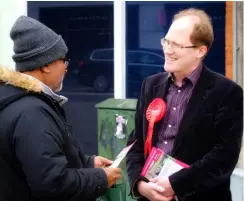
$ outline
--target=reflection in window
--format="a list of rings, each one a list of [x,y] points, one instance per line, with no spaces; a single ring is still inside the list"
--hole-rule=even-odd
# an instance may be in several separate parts
[[[163,57],[162,53],[154,53],[147,51],[142,51],[138,50],[130,51],[129,49],[128,54],[127,61],[129,65],[132,64],[142,64],[140,65],[146,64],[144,65],[150,64],[159,65],[163,65],[164,61],[164,57]]]
[[[113,60],[114,54],[114,53],[113,49],[102,49],[98,50],[94,50],[94,51],[91,55],[90,59],[93,60]]]
[[[98,62],[91,63],[97,59],[113,61],[113,52],[109,49],[113,48],[113,5],[107,5],[101,1],[101,5],[95,4],[93,6],[93,2],[85,2],[87,3],[80,2],[81,6],[73,6],[74,2],[70,2],[68,6],[60,6],[57,1],[57,5],[51,7],[45,6],[41,6],[39,13],[39,20],[62,35],[67,44],[69,51],[67,56],[70,60],[68,71],[64,84],[63,92],[77,92],[92,93],[113,92],[113,80],[113,75],[110,75],[110,68],[99,68],[101,67]],[[94,69],[98,68],[103,69],[103,72],[99,72],[99,75],[94,75]],[[83,4],[91,4],[89,5],[81,5]],[[113,63],[111,63],[112,69],[113,67]],[[109,73],[109,80],[108,81],[108,75]]]
[[[69,49],[67,57],[71,59],[68,68],[68,73],[64,81],[64,88],[60,93],[69,98],[69,102],[63,106],[67,113],[67,121],[72,127],[73,134],[77,136],[87,154],[98,154],[97,146],[94,142],[98,141],[97,134],[98,136],[97,116],[95,105],[100,102],[113,97],[113,60],[108,63],[98,61],[90,60],[90,56],[98,50],[106,48],[107,49],[113,48],[113,2],[75,1],[28,1],[28,16],[36,18],[57,32],[62,35]],[[103,52],[95,55],[98,59],[111,57],[111,51],[107,52]]]

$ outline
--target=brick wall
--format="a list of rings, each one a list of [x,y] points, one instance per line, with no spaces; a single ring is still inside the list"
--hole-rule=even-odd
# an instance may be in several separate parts
[[[225,73],[228,78],[233,79],[234,79],[233,74],[233,59],[234,61],[233,54],[233,50],[234,52],[233,45],[233,18],[234,6],[234,2],[232,1],[227,1],[226,4],[226,15],[225,40],[226,45],[225,50],[225,54],[226,68]],[[237,166],[239,168],[244,168],[244,144],[243,142],[242,148]],[[234,81],[238,81],[238,77],[241,75],[237,75],[237,80]],[[236,30],[238,34],[243,34],[241,33]],[[240,15],[237,15],[237,17],[240,17]],[[236,71],[239,72],[239,70]],[[243,83],[238,83],[241,84]]]
[[[234,78],[233,75],[233,1],[227,1],[226,4],[226,18],[225,35],[225,64],[226,62],[225,74],[228,78],[232,79]]]

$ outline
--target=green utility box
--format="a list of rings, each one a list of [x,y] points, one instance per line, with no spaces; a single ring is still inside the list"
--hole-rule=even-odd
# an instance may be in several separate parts
[[[116,99],[110,98],[96,105],[98,116],[98,155],[114,160],[121,150],[126,147],[128,137],[134,128],[134,121],[137,99]],[[125,158],[119,166],[123,172],[122,179],[117,182],[115,187],[108,190],[106,194],[98,199],[102,201],[130,201],[134,200],[129,196],[130,189],[129,182],[127,176]]]

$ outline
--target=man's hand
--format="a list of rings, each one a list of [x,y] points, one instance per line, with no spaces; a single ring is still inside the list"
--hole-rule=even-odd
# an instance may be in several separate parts
[[[138,190],[140,194],[148,199],[148,200],[153,201],[171,201],[173,198],[173,196],[165,196],[164,194],[165,190],[164,188],[160,186],[155,183],[151,182],[146,183],[145,181],[139,181],[138,186]]]
[[[149,181],[155,183],[161,187],[165,190],[163,194],[165,196],[174,196],[175,194],[175,193],[168,179],[169,178],[154,178],[156,179],[152,179]]]
[[[114,162],[106,158],[100,156],[96,156],[94,159],[94,164],[95,168],[99,168],[106,167],[112,164]]]
[[[122,172],[120,168],[103,168],[107,176],[108,186],[109,189],[113,184],[115,184],[117,180],[121,179],[122,175],[121,176]]]

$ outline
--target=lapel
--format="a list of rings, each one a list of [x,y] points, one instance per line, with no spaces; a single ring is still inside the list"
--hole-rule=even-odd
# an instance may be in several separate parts
[[[172,153],[173,156],[176,152],[189,131],[190,125],[191,127],[192,123],[197,116],[200,112],[199,111],[203,106],[209,94],[211,87],[213,84],[213,80],[211,72],[204,66],[200,76],[199,80],[194,88],[190,99],[184,114],[182,118],[174,144],[174,145]]]
[[[166,97],[168,90],[169,87],[168,74],[164,74],[164,75],[161,79],[160,84],[154,86],[153,89],[153,96],[152,94],[153,99],[159,97],[157,98],[162,98],[166,103]],[[154,128],[152,142],[152,146],[156,146],[156,144],[158,140],[158,136],[163,120],[163,119],[156,123],[155,122]]]

